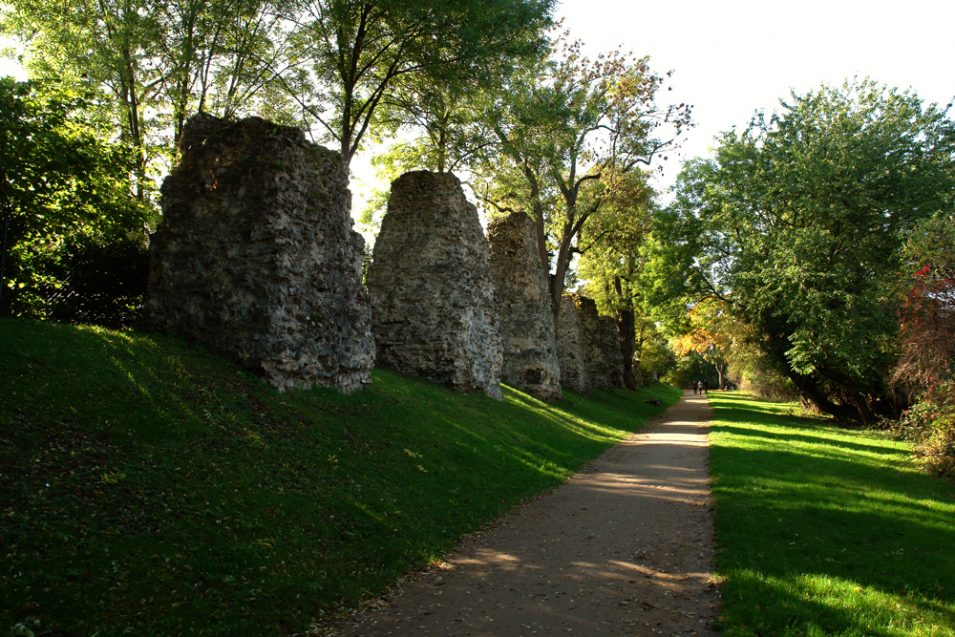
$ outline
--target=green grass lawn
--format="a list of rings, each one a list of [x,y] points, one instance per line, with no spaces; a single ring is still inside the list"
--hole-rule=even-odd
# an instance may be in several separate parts
[[[955,636],[955,485],[921,473],[912,463],[909,446],[876,433],[846,430],[819,419],[800,417],[797,405],[760,402],[741,394],[712,392],[709,400],[714,409],[711,460],[716,511],[718,573],[724,578],[722,628],[727,637],[744,635],[779,636]]]
[[[465,395],[383,371],[375,371],[373,387],[348,397],[324,388],[279,394],[258,379],[204,352],[173,339],[105,330],[0,319],[0,552],[0,635],[286,635],[304,632],[315,619],[381,591],[404,572],[423,566],[454,545],[462,535],[482,527],[525,498],[553,486],[662,409],[645,404],[650,396],[674,403],[679,392],[661,385],[641,393],[598,393],[589,399],[570,394],[560,404],[550,405],[508,388],[503,402],[480,395]]]

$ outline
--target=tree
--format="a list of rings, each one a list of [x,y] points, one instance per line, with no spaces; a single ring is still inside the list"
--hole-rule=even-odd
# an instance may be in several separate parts
[[[627,389],[636,389],[641,383],[639,362],[643,341],[650,336],[649,321],[641,307],[638,279],[642,265],[641,245],[650,229],[654,194],[647,182],[648,176],[641,170],[605,178],[619,180],[608,189],[612,192],[602,206],[598,207],[591,220],[581,231],[577,249],[581,256],[578,265],[578,275],[587,281],[587,293],[592,296],[601,310],[614,316],[617,324],[624,364],[624,382]]]
[[[904,231],[937,211],[951,210],[955,196],[955,124],[936,105],[924,106],[918,97],[864,81],[794,96],[772,117],[759,112],[743,133],[724,133],[714,160],[693,162],[686,167],[679,183],[677,199],[660,227],[670,234],[658,256],[676,273],[686,301],[712,296],[724,300],[736,316],[760,332],[760,347],[803,396],[825,412],[848,419],[872,422],[878,414],[895,414],[898,406],[886,380],[895,355],[895,337],[898,326],[894,292],[901,263]]]
[[[955,216],[940,214],[918,223],[908,235],[904,248],[904,269],[910,273],[903,281],[905,296],[899,311],[901,321],[900,338],[900,355],[892,376],[893,381],[900,383],[913,395],[929,393],[939,384],[951,378],[955,369]]]
[[[18,35],[28,46],[30,75],[48,83],[57,82],[64,90],[100,91],[100,98],[87,102],[88,116],[110,122],[123,141],[137,153],[133,183],[138,197],[144,199],[149,189],[150,166],[174,156],[185,119],[194,112],[210,111],[225,116],[233,116],[274,80],[268,71],[284,40],[276,14],[277,1],[255,0],[14,0],[2,23],[2,32]]]
[[[245,0],[168,0],[153,3],[158,26],[157,37],[165,74],[162,84],[163,97],[172,115],[173,147],[177,149],[185,121],[190,114],[212,112],[226,118],[234,117],[262,91],[267,90],[273,79],[269,70],[287,43],[281,17],[277,12],[285,3],[281,1]]]
[[[522,53],[529,45],[539,46],[542,31],[548,24],[553,0],[466,0],[455,2],[431,0],[409,3],[402,0],[299,0],[287,17],[296,24],[296,49],[288,61],[288,68],[307,69],[313,90],[297,98],[304,114],[338,144],[344,163],[348,165],[377,120],[379,108],[397,89],[398,82],[409,82],[412,75],[427,75],[432,82],[440,82],[446,76],[481,75],[484,68],[498,60]],[[294,84],[280,70],[278,74],[293,92],[300,91],[302,84]]]
[[[94,254],[113,259],[122,254],[129,255],[121,270],[110,278],[119,283],[126,271],[135,269],[145,253],[146,224],[151,221],[151,210],[130,195],[129,170],[136,158],[126,147],[108,141],[108,130],[95,128],[84,117],[86,105],[82,96],[45,94],[33,83],[19,83],[0,77],[0,219],[2,235],[0,246],[0,314],[46,317],[60,314],[60,306],[81,307],[81,299],[76,299],[79,280],[76,264],[98,277]],[[95,289],[102,303],[113,303],[103,298],[103,285],[82,282],[86,289]],[[136,291],[114,289],[113,298],[134,296]],[[114,318],[124,310],[118,303]]]
[[[955,476],[955,216],[949,213],[936,215],[917,224],[908,235],[904,249],[904,271],[910,273],[904,280],[905,297],[900,309],[900,355],[891,379],[906,389],[915,404],[904,415],[903,423],[916,440],[915,455],[931,471],[944,475]]]
[[[722,390],[726,385],[729,368],[729,355],[733,348],[733,330],[726,324],[731,321],[726,311],[724,304],[714,299],[706,299],[689,310],[690,329],[675,339],[674,352],[679,356],[686,356],[692,352],[697,354],[712,366],[717,375],[718,387]]]
[[[100,104],[102,110],[111,111],[125,144],[136,150],[135,185],[137,195],[143,199],[147,188],[146,167],[151,155],[147,142],[149,110],[157,108],[156,97],[163,79],[162,58],[157,42],[157,21],[148,0],[105,0],[101,2],[81,1],[15,0],[5,25],[5,31],[11,30],[23,38],[32,52],[29,66],[33,76],[49,81],[57,80],[64,87],[82,86],[106,89],[116,106],[112,108],[105,99]]]
[[[499,153],[486,165],[482,198],[498,212],[523,211],[536,221],[539,257],[544,271],[554,270],[551,280],[552,309],[557,316],[566,278],[574,256],[579,250],[580,234],[590,219],[612,195],[620,177],[650,163],[657,154],[673,145],[677,135],[689,122],[689,107],[683,104],[658,107],[655,98],[665,79],[650,70],[648,59],[615,51],[592,60],[581,55],[579,42],[565,42],[552,58],[515,76],[499,97],[498,105],[488,115],[499,143]],[[663,131],[673,134],[663,138],[657,136]]]

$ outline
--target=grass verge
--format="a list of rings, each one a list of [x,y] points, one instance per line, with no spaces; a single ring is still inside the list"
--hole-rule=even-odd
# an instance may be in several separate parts
[[[662,409],[645,404],[651,396],[673,404],[679,392],[663,385],[640,393],[599,393],[590,399],[571,394],[559,404],[546,404],[506,387],[504,401],[457,393],[383,371],[375,371],[373,387],[350,396],[323,389],[278,394],[254,377],[194,347],[172,339],[84,327],[0,319],[0,504],[0,635],[270,635],[302,633],[315,619],[380,591],[404,572],[423,566],[453,546],[462,535],[482,527],[525,498],[557,484]]]
[[[724,579],[722,625],[726,637],[743,636],[955,636],[955,486],[920,472],[912,463],[909,446],[872,432],[852,431],[832,426],[825,420],[802,417],[796,405],[761,402],[741,394],[712,392],[709,399],[714,411],[711,457],[718,551],[717,570]]]

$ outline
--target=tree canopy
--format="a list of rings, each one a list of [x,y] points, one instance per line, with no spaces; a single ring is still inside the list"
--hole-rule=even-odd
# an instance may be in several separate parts
[[[566,278],[574,255],[580,251],[581,231],[624,181],[623,176],[649,164],[658,153],[674,144],[682,129],[689,125],[690,109],[686,104],[658,105],[656,96],[666,79],[650,70],[649,60],[616,50],[591,60],[581,53],[580,43],[565,40],[550,58],[516,73],[502,90],[494,107],[488,112],[499,150],[491,159],[491,164],[481,169],[485,176],[480,195],[491,207],[500,212],[522,211],[533,219],[537,227],[539,257],[544,271],[553,271],[551,282],[552,307],[557,315]]]
[[[32,83],[22,83],[0,77],[0,258],[0,313],[41,317],[56,316],[65,306],[82,300],[77,298],[81,266],[91,252],[106,252],[114,259],[129,255],[133,262],[144,247],[145,227],[152,219],[152,210],[132,196],[129,175],[135,159],[127,147],[109,142],[108,131],[90,124],[84,117],[86,102],[83,96],[45,92]],[[111,303],[126,303],[126,298],[144,290],[120,291],[93,313],[82,315],[87,321],[108,316],[108,323],[121,322],[126,309],[106,307]],[[128,259],[114,272],[95,274],[122,285],[135,264]]]
[[[829,413],[870,422],[878,414],[893,414],[898,405],[886,382],[894,358],[897,329],[897,288],[905,233],[923,219],[952,208],[955,191],[955,125],[943,109],[922,103],[917,96],[864,81],[793,96],[773,115],[758,113],[744,131],[724,134],[713,159],[689,163],[680,179],[676,200],[659,226],[669,234],[657,256],[679,275],[680,286],[660,286],[690,302],[711,296],[723,299],[737,317],[757,328],[762,349],[807,399]]]
[[[294,26],[295,47],[288,65],[306,74],[297,85],[286,73],[277,74],[295,95],[303,86],[311,89],[297,98],[308,123],[316,122],[338,145],[346,164],[351,161],[369,130],[376,124],[383,102],[408,103],[399,96],[413,85],[416,77],[426,77],[429,85],[451,82],[463,77],[480,78],[502,61],[539,50],[544,45],[543,31],[549,24],[553,0],[466,0],[453,3],[431,0],[410,3],[399,0],[295,0],[288,15]]]

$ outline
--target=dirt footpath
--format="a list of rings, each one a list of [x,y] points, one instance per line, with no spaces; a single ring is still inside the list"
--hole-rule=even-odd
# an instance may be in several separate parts
[[[479,637],[646,635],[716,635],[711,626],[717,617],[718,593],[711,583],[713,536],[708,483],[706,436],[710,414],[705,398],[688,394],[658,419],[587,466],[564,485],[516,509],[488,531],[467,539],[448,562],[414,578],[331,633],[344,636]]]

